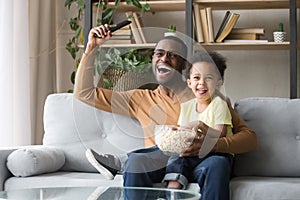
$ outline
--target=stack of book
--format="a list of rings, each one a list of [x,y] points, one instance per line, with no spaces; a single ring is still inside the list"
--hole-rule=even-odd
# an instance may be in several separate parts
[[[133,36],[134,42],[134,43],[139,44],[147,43],[146,40],[145,36],[142,29],[143,27],[143,25],[141,17],[138,13],[134,12],[127,12],[125,13],[127,17],[127,18],[131,20],[130,28]]]
[[[262,41],[261,36],[263,36],[265,32],[264,28],[233,28],[231,32],[229,34],[225,39],[224,42],[267,42],[267,40],[263,40]]]
[[[129,26],[126,26],[112,33],[113,38],[112,36],[106,43],[107,44],[131,44],[132,42],[132,34],[130,29]]]

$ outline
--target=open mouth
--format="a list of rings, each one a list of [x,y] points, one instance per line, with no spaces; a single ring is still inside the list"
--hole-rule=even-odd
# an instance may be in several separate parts
[[[165,74],[170,72],[174,69],[164,66],[160,66],[156,68],[158,69],[156,70],[160,73],[158,74]]]
[[[207,93],[209,91],[206,89],[198,89],[197,92],[199,95],[203,95]]]

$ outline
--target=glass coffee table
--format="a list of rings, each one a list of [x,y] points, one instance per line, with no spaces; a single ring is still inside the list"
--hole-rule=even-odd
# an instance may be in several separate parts
[[[0,192],[0,200],[8,199],[15,200],[79,200],[196,200],[200,199],[200,194],[192,191],[186,190],[178,190],[162,188],[156,188],[134,187],[104,187],[69,187],[47,188],[39,188],[19,190],[13,190]]]

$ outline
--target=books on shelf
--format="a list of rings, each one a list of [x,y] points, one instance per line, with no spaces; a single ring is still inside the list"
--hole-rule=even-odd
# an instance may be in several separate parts
[[[268,42],[268,40],[254,40],[240,39],[226,39],[222,42],[227,43],[261,43]]]
[[[206,9],[204,8],[200,8],[200,17],[202,30],[204,43],[205,42],[208,42],[209,41],[208,34],[208,27],[207,18]]]
[[[130,25],[131,31],[136,44],[142,44],[146,42],[145,39],[144,34],[142,30],[142,27],[141,22],[138,16],[135,12],[133,12],[129,11],[131,12],[126,12],[126,17],[130,19],[132,23]]]
[[[265,32],[264,28],[233,28],[231,32],[232,33],[253,33],[261,35],[263,35]]]
[[[255,40],[259,40],[260,38],[260,36],[264,35],[264,28],[233,28],[229,34],[225,39],[238,39]]]
[[[208,27],[208,42],[214,42],[214,35],[213,24],[213,20],[212,11],[211,7],[207,7],[206,10],[207,21]]]
[[[201,18],[199,5],[195,3],[193,12],[194,22],[195,24],[194,25],[195,29],[196,41],[200,43],[204,42],[204,38],[203,34]]]
[[[227,11],[223,19],[219,29],[215,38],[215,42],[222,42],[229,34],[235,25],[240,15],[238,13],[234,13],[229,11]]]
[[[106,44],[131,44],[132,35],[129,26],[126,26],[112,33],[112,37],[107,41],[106,40]]]
[[[214,37],[213,22],[212,10],[210,7],[206,8],[200,8],[198,4],[194,4],[193,17],[194,15],[195,25],[195,33],[197,41],[201,43],[202,42],[212,42],[214,41]]]

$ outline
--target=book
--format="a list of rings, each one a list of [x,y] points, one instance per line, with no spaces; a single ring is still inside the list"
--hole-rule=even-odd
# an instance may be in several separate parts
[[[142,40],[142,43],[147,43],[145,37],[144,33],[142,27],[143,29],[143,24],[141,18],[141,16],[135,12],[133,12],[133,17],[136,23],[138,31],[139,31],[140,36]]]
[[[229,14],[230,14],[230,11],[227,11],[224,16],[222,20],[216,35],[215,38],[215,40],[218,38],[224,28],[225,24],[227,23]]]
[[[208,42],[214,42],[214,37],[213,22],[212,11],[211,7],[207,7],[206,10],[207,19],[208,29]]]
[[[200,8],[200,10],[201,24],[203,35],[203,39],[205,43],[209,42],[208,33],[208,27],[207,18],[206,9],[204,8]]]
[[[131,12],[125,12],[127,18],[130,18],[132,23],[131,22],[130,26],[132,33],[134,39],[136,44],[142,44],[143,42],[142,38],[138,29],[135,19],[133,17],[133,12],[129,11]]]
[[[260,39],[260,35],[255,33],[234,33],[230,32],[228,36],[224,39],[243,39],[252,40],[256,40]]]
[[[265,31],[264,32],[264,28],[233,28],[229,34],[226,38],[227,39],[246,39],[259,40],[260,38],[260,36],[264,35]]]
[[[240,15],[239,14],[230,12],[228,15],[228,21],[227,19],[223,29],[222,30],[220,34],[216,39],[215,42],[222,42],[231,31],[232,29],[235,25]]]
[[[227,43],[255,43],[268,42],[268,40],[232,40],[226,39],[222,42]]]
[[[195,34],[196,36],[197,42],[201,43],[204,42],[203,32],[202,28],[200,12],[200,9],[198,4],[195,4],[194,7],[194,11],[193,9],[194,14],[193,17],[194,15],[195,29]]]
[[[233,28],[231,32],[232,33],[252,33],[256,34],[263,35],[265,32],[264,28]]]
[[[126,26],[112,33],[113,38],[112,36],[108,41],[107,40],[105,44],[131,44],[132,35],[129,26]]]

